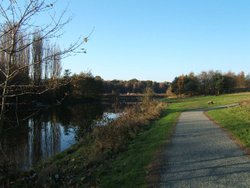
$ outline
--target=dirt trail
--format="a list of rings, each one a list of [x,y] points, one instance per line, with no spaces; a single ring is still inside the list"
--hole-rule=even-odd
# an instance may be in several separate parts
[[[202,188],[231,187],[250,187],[250,158],[241,150],[239,146],[232,141],[224,131],[212,122],[204,115],[203,111],[189,111],[181,114],[179,121],[176,127],[176,131],[172,138],[171,142],[166,149],[165,156],[166,163],[162,167],[163,172],[161,180],[160,187],[174,187],[178,188],[185,187],[185,188],[192,187]]]

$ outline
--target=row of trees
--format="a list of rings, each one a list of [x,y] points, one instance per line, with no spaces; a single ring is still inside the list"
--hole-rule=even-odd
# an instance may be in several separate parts
[[[71,76],[69,70],[66,70],[63,77],[58,80],[61,83],[68,83],[53,91],[56,98],[58,100],[66,95],[67,95],[67,101],[92,100],[100,99],[103,93],[104,94],[140,94],[145,93],[145,90],[149,88],[155,93],[161,93],[165,94],[169,87],[170,83],[166,82],[158,83],[160,82],[146,81],[141,81],[134,79],[128,81],[118,80],[107,81],[103,80],[100,76],[93,76],[90,72],[86,73],[75,74]],[[48,98],[55,101],[51,94],[47,94],[46,101],[48,101]]]
[[[241,72],[237,74],[233,72],[222,73],[219,71],[214,71],[213,70],[206,72],[204,71],[196,75],[193,73],[186,75],[181,75],[175,78],[172,83],[168,82],[141,81],[136,79],[132,79],[127,81],[122,80],[118,80],[106,81],[99,76],[94,77],[91,73],[82,73],[78,75],[74,75],[70,77],[71,81],[71,93],[76,99],[77,97],[98,98],[102,94],[110,94],[114,93],[125,94],[141,94],[145,92],[146,88],[150,88],[155,93],[166,93],[171,90],[174,94],[179,95],[218,95],[224,93],[230,93],[237,92],[246,91],[250,90],[250,75],[245,75],[245,73]]]
[[[13,34],[10,30],[8,25],[5,25],[5,27],[1,33],[3,35],[0,39],[0,49],[2,49],[0,52],[0,82],[4,84],[8,71],[10,76],[14,78],[9,78],[9,84],[17,86],[18,85],[30,84],[37,85],[42,85],[42,80],[46,81],[50,79],[54,80],[60,76],[61,70],[61,52],[60,48],[56,45],[52,45],[45,41],[42,32],[38,30],[34,32],[30,35],[21,31],[17,32],[14,39],[12,39]],[[14,48],[12,52],[8,50],[11,42],[15,44]],[[7,32],[4,36],[3,32]]]
[[[233,72],[222,73],[219,71],[211,71],[213,70],[206,72],[205,71],[200,73],[201,74],[196,75],[193,73],[191,73],[187,75],[182,75],[175,78],[171,85],[171,88],[174,93],[178,95],[218,95],[222,93],[230,93],[235,92],[246,91],[250,89],[250,75],[245,75],[244,71],[239,73],[240,74],[236,74]]]
[[[144,92],[146,88],[150,88],[156,93],[166,93],[166,91],[170,85],[170,83],[168,82],[154,82],[149,80],[145,81],[141,81],[136,79],[132,79],[128,81],[119,80],[105,81],[103,81],[103,87],[104,93],[112,93],[117,92],[121,94],[138,93],[144,93]]]
[[[90,72],[71,75],[70,70],[65,70],[64,75],[57,80],[57,83],[60,87],[47,92],[39,98],[40,102],[45,103],[50,103],[61,102],[65,99],[66,102],[74,102],[90,100],[99,100],[103,94],[143,94],[149,87],[153,93],[166,93],[171,90],[177,95],[218,95],[224,93],[229,93],[250,90],[250,76],[244,74],[244,72],[237,74],[230,72],[224,74],[218,71],[203,72],[197,75],[193,73],[176,77],[172,83],[166,82],[141,81],[134,79],[127,81],[119,80],[105,81],[99,76],[93,76]]]

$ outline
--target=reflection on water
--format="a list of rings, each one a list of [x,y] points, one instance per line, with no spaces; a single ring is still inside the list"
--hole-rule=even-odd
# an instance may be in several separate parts
[[[76,142],[82,136],[91,130],[91,127],[98,122],[103,122],[103,117],[114,118],[116,117],[116,113],[100,104],[86,104],[82,105],[77,105],[69,107],[60,107],[48,110],[45,111],[23,121],[20,121],[19,126],[14,126],[9,123],[4,125],[4,132],[1,133],[0,140],[0,163],[8,160],[17,164],[18,168],[24,170],[29,168],[42,159],[45,159],[55,154],[64,150]],[[15,120],[11,120],[8,122],[16,122]]]
[[[121,116],[121,113],[120,113],[104,112],[101,119],[98,119],[94,121],[94,126],[104,126],[106,125],[113,120],[116,119],[120,116]]]

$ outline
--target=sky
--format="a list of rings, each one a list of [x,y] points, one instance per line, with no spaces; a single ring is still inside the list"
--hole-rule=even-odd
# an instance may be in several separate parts
[[[106,80],[118,79],[123,80],[127,80],[135,78],[140,80],[167,81],[172,81],[176,76],[193,72],[197,74],[202,71],[217,70],[224,72],[231,71],[238,73],[243,70],[246,74],[250,73],[250,0],[60,0],[56,9],[58,12],[67,6],[67,12],[66,16],[72,16],[72,20],[64,29],[64,35],[60,38],[59,42],[61,46],[65,46],[70,42],[76,40],[79,36],[84,37],[88,36],[94,28],[94,31],[89,38],[88,43],[84,46],[87,50],[87,54],[79,54],[63,60],[63,69],[70,69],[72,73],[86,72],[91,71],[94,76],[100,76]]]

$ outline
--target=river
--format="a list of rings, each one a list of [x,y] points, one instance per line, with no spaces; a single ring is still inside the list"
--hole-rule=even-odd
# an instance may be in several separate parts
[[[7,123],[5,123],[3,130],[0,135],[0,163],[4,163],[6,161],[10,162],[16,166],[20,170],[26,170],[42,160],[52,156],[68,148],[79,140],[83,136],[91,130],[93,126],[103,126],[107,120],[113,119],[117,117],[120,111],[116,110],[110,106],[104,105],[98,103],[92,104],[80,104],[72,106],[61,106],[35,112],[29,112],[34,115],[29,117],[29,113],[25,113],[22,118],[18,118],[18,123],[14,113]]]

